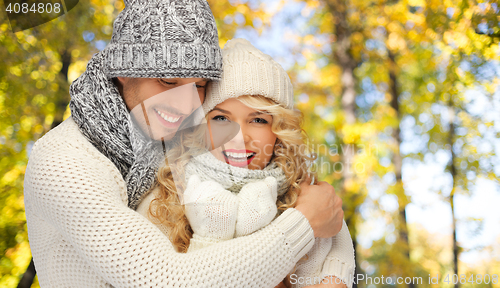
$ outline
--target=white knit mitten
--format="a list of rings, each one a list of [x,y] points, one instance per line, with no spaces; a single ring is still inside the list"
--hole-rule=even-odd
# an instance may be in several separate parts
[[[277,180],[273,177],[268,177],[265,179],[257,182],[249,183],[243,186],[237,197],[239,202],[235,237],[245,236],[258,230],[269,224],[275,217],[277,213],[277,208],[276,204],[277,198]]]
[[[225,240],[232,239],[234,234],[238,209],[238,200],[236,196],[229,191],[225,189],[219,184],[213,181],[201,181],[197,175],[192,175],[188,181],[184,195],[185,211],[188,220],[194,233],[190,246],[201,248],[220,241]]]

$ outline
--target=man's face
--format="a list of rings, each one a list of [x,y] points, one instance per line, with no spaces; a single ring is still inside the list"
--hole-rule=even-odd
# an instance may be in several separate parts
[[[170,140],[175,134],[184,120],[203,103],[205,96],[205,91],[208,80],[201,78],[170,78],[166,79],[148,78],[132,78],[118,77],[118,85],[126,105],[136,121],[144,132],[150,135],[150,137],[156,140]]]

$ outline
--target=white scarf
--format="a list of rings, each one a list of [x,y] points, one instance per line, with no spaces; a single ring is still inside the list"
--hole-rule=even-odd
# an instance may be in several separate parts
[[[286,176],[282,168],[276,163],[272,162],[262,170],[251,170],[246,168],[236,167],[219,160],[209,152],[208,152],[192,158],[185,168],[185,178],[187,181],[191,175],[198,175],[201,181],[214,181],[222,185],[226,189],[237,194],[245,184],[262,180],[268,177],[273,177],[277,180],[278,186],[278,196],[282,195],[288,190],[289,186]]]

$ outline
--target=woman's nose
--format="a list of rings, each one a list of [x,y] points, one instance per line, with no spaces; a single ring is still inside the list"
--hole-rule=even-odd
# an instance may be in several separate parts
[[[240,128],[237,135],[231,140],[232,143],[236,145],[242,145],[244,146],[240,148],[243,149],[244,149],[245,144],[249,142],[251,139],[250,134],[249,136],[246,132],[245,134],[245,129],[244,125],[241,124],[243,123],[238,123],[240,126]]]

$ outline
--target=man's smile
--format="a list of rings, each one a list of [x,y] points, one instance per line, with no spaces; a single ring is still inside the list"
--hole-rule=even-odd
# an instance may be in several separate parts
[[[177,115],[166,112],[164,110],[160,110],[157,108],[153,108],[154,113],[160,124],[165,127],[171,129],[175,129],[179,127],[185,117],[183,116],[185,115]]]
[[[179,121],[182,117],[183,116],[177,116],[162,112],[155,108],[152,109],[162,118],[166,121],[171,123],[175,123]]]

